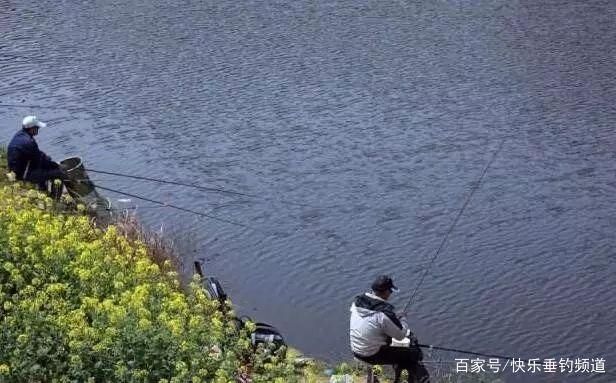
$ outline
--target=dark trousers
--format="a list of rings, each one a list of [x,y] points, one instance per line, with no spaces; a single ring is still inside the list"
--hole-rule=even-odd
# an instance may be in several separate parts
[[[422,357],[420,349],[416,346],[406,347],[402,347],[382,346],[376,354],[367,357],[355,354],[357,358],[367,363],[374,365],[393,365],[396,372],[396,381],[398,381],[401,370],[407,370],[409,375],[409,383],[415,382],[418,383],[429,383],[429,373],[421,361]]]
[[[40,190],[46,190],[47,188],[46,183],[55,179],[62,179],[67,178],[65,174],[56,163],[50,163],[48,167],[42,168],[30,169],[27,176],[27,181],[34,182],[38,186]]]

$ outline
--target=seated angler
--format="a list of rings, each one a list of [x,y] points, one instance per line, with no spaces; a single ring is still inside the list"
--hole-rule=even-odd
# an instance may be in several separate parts
[[[8,145],[7,152],[8,167],[15,175],[16,179],[31,182],[37,185],[42,190],[46,190],[46,181],[65,178],[64,173],[60,168],[58,164],[52,161],[50,157],[40,150],[37,143],[34,138],[38,133],[40,128],[45,128],[46,124],[41,121],[35,116],[26,116],[22,122],[22,129],[16,133]]]
[[[350,337],[351,347],[355,357],[369,364],[376,365],[393,365],[396,370],[396,382],[399,381],[401,370],[407,370],[409,375],[409,382],[429,383],[429,374],[421,362],[422,354],[413,335],[409,330],[404,313],[395,314],[393,305],[387,302],[391,295],[397,289],[389,276],[381,275],[372,284],[372,292],[357,296],[351,307],[350,328]],[[408,346],[392,346],[392,338],[398,341],[404,340],[408,336],[414,341]]]

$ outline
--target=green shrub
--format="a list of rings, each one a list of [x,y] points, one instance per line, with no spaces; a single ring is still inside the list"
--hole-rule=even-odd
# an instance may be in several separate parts
[[[45,196],[32,190],[26,191],[19,182],[0,188],[0,382],[233,382],[242,371],[251,376],[253,382],[289,382],[298,381],[292,365],[267,350],[253,352],[247,333],[251,328],[238,332],[231,318],[217,310],[217,304],[206,296],[195,278],[186,290],[180,288],[177,274],[169,262],[159,266],[149,259],[145,245],[127,239],[112,226],[103,231],[93,226],[86,216],[60,214],[53,211],[51,201]]]

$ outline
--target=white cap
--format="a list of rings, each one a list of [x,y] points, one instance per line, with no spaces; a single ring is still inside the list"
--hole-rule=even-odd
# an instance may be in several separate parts
[[[22,127],[25,129],[35,127],[42,128],[46,128],[47,124],[41,121],[35,116],[26,116],[22,121]]]

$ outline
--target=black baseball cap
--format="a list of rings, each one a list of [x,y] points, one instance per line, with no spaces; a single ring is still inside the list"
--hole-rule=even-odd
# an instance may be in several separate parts
[[[373,291],[378,292],[390,291],[391,292],[399,292],[398,288],[394,285],[391,277],[387,275],[379,275],[372,284],[371,287]]]

